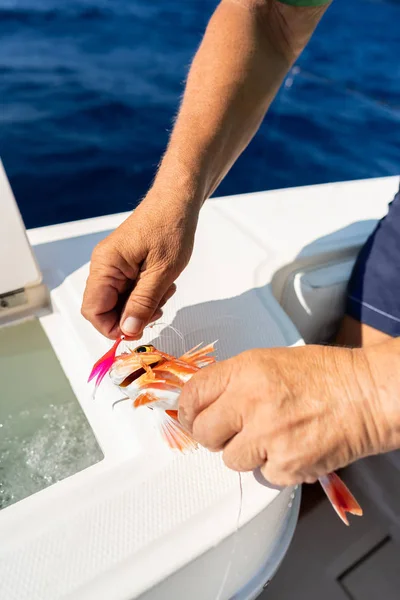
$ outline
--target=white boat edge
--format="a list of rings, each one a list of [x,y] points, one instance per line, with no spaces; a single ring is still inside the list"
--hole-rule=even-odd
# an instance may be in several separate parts
[[[245,528],[265,529],[265,547],[251,549],[251,541],[246,541],[251,557],[245,566],[238,556],[233,563],[232,572],[242,569],[242,573],[227,583],[226,598],[230,598],[241,589],[254,588],[234,598],[250,600],[261,584],[256,575],[261,572],[267,580],[276,569],[290,541],[298,511],[299,493],[292,497],[293,490],[266,490],[247,474],[243,485],[252,502],[244,502],[242,523],[238,533],[234,529],[237,501],[228,490],[214,505],[209,515],[201,511],[181,528],[157,540],[144,560],[133,569],[131,548],[118,547],[119,564],[110,556],[107,562],[103,555],[108,542],[116,543],[112,534],[107,540],[109,527],[123,535],[124,516],[99,519],[107,502],[118,503],[117,491],[128,493],[127,473],[136,472],[131,484],[176,463],[166,457],[164,464],[159,451],[142,461],[142,446],[132,443],[130,427],[121,435],[126,413],[110,424],[109,405],[121,396],[109,383],[99,395],[99,404],[93,405],[86,382],[88,370],[108,344],[81,317],[78,308],[87,271],[87,261],[71,272],[59,268],[61,256],[52,250],[61,241],[68,242],[68,248],[85,238],[91,238],[85,247],[86,252],[96,237],[118,225],[128,213],[123,213],[30,230],[27,234],[43,274],[43,281],[50,289],[52,310],[40,320],[79,401],[101,445],[105,458],[102,462],[7,508],[0,513],[1,562],[2,582],[8,598],[22,600],[35,590],[41,590],[42,598],[99,599],[112,597],[116,599],[141,598],[151,599],[166,598],[164,586],[174,579],[175,599],[183,597],[187,581],[186,568],[193,573],[204,572],[211,566],[220,576],[225,569],[219,565],[217,548],[224,565],[232,558],[232,548],[222,549],[233,534],[246,540]],[[302,337],[276,300],[283,302],[287,283],[293,273],[315,264],[327,264],[353,256],[387,207],[398,187],[398,177],[383,178],[273,191],[211,199],[204,208],[199,227],[198,250],[204,260],[205,246],[210,254],[207,264],[211,270],[215,258],[208,239],[213,225],[225,223],[232,236],[228,246],[241,233],[248,241],[249,261],[257,257],[250,280],[256,288],[263,290],[258,296],[287,346],[303,343]],[[60,581],[65,574],[59,562],[50,560],[51,550],[61,533],[76,530],[69,546],[62,542],[59,553],[71,558],[82,530],[82,524],[90,521],[90,513],[99,502],[94,493],[102,494],[103,508],[93,517],[103,529],[88,541],[86,552],[92,552],[93,571],[85,564],[85,572],[79,582],[76,578],[78,564],[71,571],[68,581]],[[205,583],[198,598],[214,600],[217,584],[210,575],[210,585]],[[194,258],[194,266],[181,278],[182,286],[189,285],[198,259]],[[39,547],[42,564],[32,571],[33,557]],[[174,555],[171,551],[171,538],[175,547],[186,548]],[[49,587],[49,574],[60,579]],[[41,285],[37,277],[25,285]],[[208,299],[207,291],[199,290],[199,296]],[[216,519],[220,528],[215,531]]]

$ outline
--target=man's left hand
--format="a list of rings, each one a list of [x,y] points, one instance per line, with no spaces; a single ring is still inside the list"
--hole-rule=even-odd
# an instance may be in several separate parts
[[[272,484],[283,486],[315,481],[321,476],[346,465],[362,457],[380,451],[381,442],[376,424],[380,420],[373,394],[373,383],[366,358],[362,350],[317,346],[251,350],[201,370],[186,384],[180,398],[179,419],[200,444],[212,451],[223,451],[223,460],[228,467],[238,471],[248,471],[260,467],[265,478]]]

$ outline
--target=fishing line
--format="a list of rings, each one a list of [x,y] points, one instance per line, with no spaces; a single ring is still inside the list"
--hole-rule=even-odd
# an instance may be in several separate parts
[[[158,326],[163,326],[168,329],[170,329],[180,338],[181,342],[182,354],[185,354],[188,350],[187,344],[185,342],[185,338],[189,337],[198,331],[201,331],[201,329],[195,329],[191,330],[185,335],[178,329],[171,324],[157,321],[148,325],[143,329],[153,329]],[[228,314],[217,317],[217,318],[212,321],[211,325],[217,325],[221,320],[225,320],[229,319],[237,322],[244,323],[245,321],[238,317]],[[171,338],[171,336],[163,335],[163,331],[157,335],[160,338]],[[201,340],[202,344],[205,340]]]
[[[240,499],[239,508],[236,521],[236,526],[233,539],[232,547],[228,564],[226,569],[218,592],[215,600],[221,600],[224,589],[230,572],[233,564],[234,555],[236,551],[239,536],[238,535],[243,502],[243,490],[241,474],[242,473],[238,472],[239,480],[239,485]]]
[[[295,79],[299,77],[311,81],[333,88],[340,92],[357,98],[378,108],[395,115],[398,116],[400,111],[400,106],[392,103],[384,99],[377,98],[360,90],[355,87],[348,85],[343,85],[340,81],[329,78],[304,69],[296,65],[292,68],[285,81],[284,86],[285,89],[290,89],[294,83]]]
[[[235,530],[233,534],[232,546],[226,568],[223,574],[222,580],[215,600],[221,600],[232,568],[239,538],[238,536],[243,503],[243,488],[241,474],[239,471],[238,475],[239,481],[239,505],[236,519]],[[156,322],[148,325],[145,329],[153,329],[158,326],[163,326],[168,329],[171,329],[179,338],[181,342],[183,353],[186,353],[185,340],[185,335],[175,327],[167,323],[160,322]],[[243,320],[232,315],[226,314],[214,320],[214,324],[215,324],[224,319],[229,319],[240,322]],[[113,410],[116,405],[130,399],[128,398],[123,398],[115,401],[112,406]],[[125,336],[122,336],[121,340],[127,345],[127,341],[125,340]],[[195,329],[187,334],[188,336],[195,333]],[[163,337],[161,332],[158,337]]]
[[[120,403],[123,402],[128,401],[131,399],[128,397],[124,398],[122,398],[117,400],[113,402],[112,406],[112,410],[114,410],[115,406]]]
[[[156,321],[158,322],[149,324],[149,325],[144,328],[147,329],[152,329],[157,326],[163,326],[166,328],[170,329],[180,338],[182,346],[182,353],[184,354],[186,351],[184,339],[184,335],[176,328],[170,324]],[[159,337],[169,337],[167,336],[162,336],[162,332],[161,334],[160,332]]]

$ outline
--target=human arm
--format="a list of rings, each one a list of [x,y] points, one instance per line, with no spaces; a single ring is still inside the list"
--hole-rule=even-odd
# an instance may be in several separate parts
[[[200,209],[253,137],[288,71],[306,44],[327,7],[295,7],[273,0],[223,0],[213,14],[189,72],[184,95],[168,146],[152,186],[145,198],[124,223],[95,247],[82,305],[82,313],[102,334],[114,339],[123,332],[136,340],[141,336],[144,326],[160,315],[160,308],[174,291],[174,282],[190,259]]]

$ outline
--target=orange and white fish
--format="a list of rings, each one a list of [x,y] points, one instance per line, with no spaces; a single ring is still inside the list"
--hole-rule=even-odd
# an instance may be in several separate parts
[[[179,397],[185,383],[200,369],[215,362],[215,357],[210,356],[214,351],[215,342],[201,348],[201,343],[178,358],[158,350],[152,344],[142,345],[126,353],[116,355],[119,344],[123,338],[119,338],[108,352],[95,364],[89,377],[89,381],[97,376],[96,388],[108,372],[112,381],[116,385],[132,400],[135,408],[145,406],[154,410],[162,436],[169,447],[182,452],[196,449],[199,445],[182,426],[178,420],[178,411]],[[319,481],[336,512],[345,524],[349,525],[346,512],[360,516],[364,513],[360,506],[341,479],[334,472],[319,478]]]

